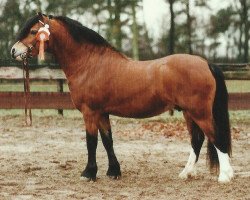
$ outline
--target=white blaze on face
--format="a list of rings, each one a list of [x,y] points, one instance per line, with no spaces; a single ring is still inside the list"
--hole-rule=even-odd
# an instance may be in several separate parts
[[[196,176],[196,169],[195,165],[196,161],[196,155],[192,147],[190,153],[186,166],[185,164],[185,167],[181,173],[180,172],[179,177],[183,179],[187,179],[190,176]]]
[[[219,160],[219,164],[220,172],[218,180],[219,182],[224,183],[230,182],[230,181],[233,177],[233,170],[230,164],[230,160],[228,154],[226,153],[221,152],[220,150],[215,147],[218,155]]]
[[[10,51],[12,57],[19,61],[20,61],[23,59],[20,57],[28,52],[28,47],[23,44],[23,43],[19,41],[15,43],[11,49],[11,53]]]

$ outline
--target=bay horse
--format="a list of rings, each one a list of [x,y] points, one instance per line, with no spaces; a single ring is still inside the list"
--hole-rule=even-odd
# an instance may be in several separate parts
[[[87,165],[80,176],[92,180],[96,180],[97,169],[96,152],[99,130],[103,144],[106,150],[109,163],[107,175],[118,179],[121,175],[120,165],[114,152],[112,135],[109,115],[134,118],[142,118],[151,117],[173,109],[182,110],[191,139],[191,151],[186,165],[179,177],[185,179],[196,174],[196,165],[205,136],[208,138],[207,154],[210,161],[210,168],[219,168],[218,181],[224,183],[229,182],[233,177],[233,170],[230,164],[231,146],[231,138],[228,107],[228,95],[223,74],[216,66],[211,65],[204,59],[198,56],[183,54],[172,55],[155,60],[143,61],[137,61],[130,59],[110,45],[102,36],[78,22],[67,17],[61,16],[49,16],[39,13],[27,20],[17,37],[17,41],[11,49],[11,56],[15,59],[20,60],[24,57],[31,56],[37,56],[39,52],[39,43],[36,37],[42,27],[49,33],[49,38],[44,44],[44,49],[53,54],[66,75],[72,100],[75,106],[83,115],[86,128],[86,141],[88,153]]]

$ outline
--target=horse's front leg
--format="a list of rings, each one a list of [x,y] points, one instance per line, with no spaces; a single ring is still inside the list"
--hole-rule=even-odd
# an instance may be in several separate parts
[[[113,147],[113,142],[111,128],[109,117],[108,115],[104,115],[100,117],[99,124],[99,129],[103,144],[106,150],[108,157],[109,165],[107,173],[107,177],[108,176],[112,178],[117,179],[121,176],[120,165],[116,157]]]
[[[84,113],[84,118],[86,129],[86,141],[88,153],[88,159],[86,167],[82,173],[81,176],[87,178],[88,180],[92,180],[95,181],[96,179],[97,169],[96,156],[96,152],[98,140],[98,130],[97,125],[98,119],[97,115],[89,111]]]

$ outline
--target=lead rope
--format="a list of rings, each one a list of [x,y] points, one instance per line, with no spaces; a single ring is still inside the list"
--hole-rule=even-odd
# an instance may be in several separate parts
[[[32,122],[31,103],[30,87],[29,78],[29,74],[28,59],[26,54],[23,58],[23,72],[24,84],[25,102],[25,122],[27,126],[32,126]],[[38,60],[44,60],[44,42],[48,40],[49,40],[50,31],[49,30],[49,25],[39,20],[39,22],[44,26],[39,29],[37,34],[36,37],[37,40],[40,41],[39,50]]]
[[[25,120],[26,126],[32,126],[32,121],[31,104],[30,106],[31,102],[30,88],[29,77],[29,71],[28,62],[28,58],[24,57],[26,58],[23,58],[23,71],[24,85],[25,101]]]

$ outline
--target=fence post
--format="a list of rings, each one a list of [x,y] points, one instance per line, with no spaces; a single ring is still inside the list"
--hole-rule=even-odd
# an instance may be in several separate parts
[[[63,93],[63,79],[59,79],[57,82],[57,91]],[[63,109],[58,109],[58,114],[63,116]]]

